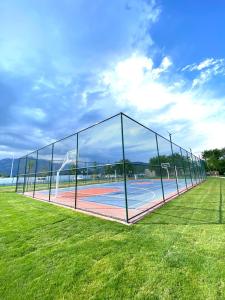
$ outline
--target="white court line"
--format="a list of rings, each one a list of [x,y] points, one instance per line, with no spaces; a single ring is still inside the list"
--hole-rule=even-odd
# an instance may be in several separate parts
[[[144,200],[141,200],[136,202],[136,206],[139,206],[139,204],[145,203],[143,204],[147,203],[155,198],[156,198],[156,194],[154,192],[150,192],[153,194],[152,198],[147,200],[148,199]],[[128,203],[129,201],[130,197],[129,199],[128,197]]]
[[[154,186],[154,184],[152,188],[146,188],[136,187],[128,185],[128,189],[143,190],[141,191],[154,192],[151,190],[160,190],[161,186],[161,182],[160,181],[159,186]],[[116,182],[111,184],[109,183],[104,183],[94,184],[95,188],[97,186],[107,185],[110,187],[115,187],[117,186]],[[82,191],[84,190],[85,192],[85,188],[93,188],[93,185],[87,185],[85,186],[78,186],[78,190]],[[174,182],[163,182],[163,186],[166,187],[171,186],[172,188],[173,184],[176,184],[175,180]],[[61,192],[62,190],[69,191],[74,191],[75,189],[75,187],[63,187],[65,188],[60,188]],[[93,194],[89,196],[98,196],[97,194]],[[129,194],[132,194],[136,192],[130,192],[129,190]],[[113,197],[117,197],[119,198],[121,197],[115,196]],[[120,182],[118,182],[122,184],[124,183]],[[82,187],[80,190],[79,187]],[[54,189],[51,190],[51,191],[52,192]],[[99,196],[101,196],[100,194]],[[104,196],[103,194],[102,196]],[[128,183],[129,185],[129,182]]]
[[[137,208],[138,206],[142,206],[139,204],[144,204],[149,202],[153,200],[154,200],[155,196],[156,196],[154,192],[150,192],[152,193],[152,196],[149,200],[149,198],[145,200],[139,200],[139,201],[134,198],[128,197],[128,205],[129,207],[129,203],[130,199],[131,201],[133,200],[135,201],[135,205],[133,206],[136,206],[131,208]],[[80,200],[82,201],[93,202],[103,204],[114,206],[117,205],[112,202],[113,203],[107,203],[107,200],[105,203],[96,201],[92,201],[87,199],[88,200],[83,199],[85,200]],[[107,195],[107,196],[107,198],[115,198],[119,200],[120,199],[126,200],[125,199],[125,197],[120,197],[113,195]],[[106,195],[91,195],[94,196],[102,196],[100,197],[106,196]]]
[[[153,190],[150,188],[146,188],[132,187],[128,187],[128,189],[132,189],[136,190],[136,191],[138,190],[143,191],[147,191],[149,193],[153,193],[155,194]],[[93,194],[87,194],[91,197],[92,196],[104,196],[107,194],[97,194],[91,193]],[[122,198],[117,195],[108,195],[108,196],[113,197]],[[136,192],[134,191],[135,192],[128,191],[128,194],[136,194]],[[66,191],[71,191],[66,188],[62,188],[60,189],[61,191],[66,189]],[[78,191],[85,191],[85,189],[81,189],[79,190],[78,188]],[[155,189],[158,190],[156,191],[160,190],[160,187]],[[120,192],[123,193],[123,191]]]
[[[124,201],[125,197],[123,196],[114,195],[104,194],[101,195],[97,194],[90,194],[92,195],[87,195],[87,197],[93,197],[97,196],[110,198],[123,199]],[[148,201],[147,199],[145,200],[137,200],[137,196],[131,197],[129,197],[129,192],[128,195],[128,201],[131,200],[133,200],[137,202],[137,204],[142,203],[150,202],[149,201],[149,194],[148,197]],[[156,196],[156,194],[152,191],[150,191],[148,192],[152,194],[152,196],[150,200],[153,200]],[[92,202],[94,201],[89,201]]]
[[[91,184],[83,185],[79,186],[78,184],[78,188],[80,187],[82,191],[82,188],[89,187],[98,186],[107,185],[111,187],[113,186],[124,185],[124,182],[122,181],[120,182],[104,183]],[[166,185],[171,185],[176,184],[175,178],[173,182],[165,182],[162,180],[163,182],[164,187]],[[75,189],[75,185],[74,187],[64,187],[60,188],[60,190],[64,190],[73,189],[71,190]],[[129,185],[131,184],[135,184],[135,182],[133,181],[131,182],[127,181],[128,186],[131,188],[136,188],[131,186]],[[153,184],[153,186],[157,187],[157,185],[155,185],[156,182],[149,181],[149,184]],[[161,186],[161,181],[157,181],[159,182],[159,186]],[[137,181],[140,182],[142,181]],[[52,190],[54,190],[53,188]]]
[[[132,187],[133,189],[138,190],[148,191],[152,191],[152,189],[148,188],[150,189],[144,188],[140,188]],[[129,188],[130,188],[130,187],[129,186]]]
[[[105,194],[87,194],[85,195],[85,194],[79,197],[81,197],[83,196],[88,197],[92,197],[99,196],[103,197],[107,196],[108,197],[120,199],[124,199],[124,196],[115,195]],[[151,193],[155,195],[156,194],[152,191],[148,191],[148,193]],[[129,197],[129,199],[134,199],[135,201],[135,197]],[[132,193],[128,193],[128,197],[129,195],[130,194]],[[136,195],[139,196],[141,195]],[[122,192],[121,193],[122,195]]]

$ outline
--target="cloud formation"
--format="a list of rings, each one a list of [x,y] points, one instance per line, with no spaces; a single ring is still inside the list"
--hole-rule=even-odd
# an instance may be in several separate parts
[[[167,130],[177,132],[174,138],[176,142],[186,147],[192,144],[195,152],[206,148],[223,146],[219,133],[224,126],[224,103],[223,88],[221,83],[220,94],[213,84],[216,79],[223,82],[225,73],[224,58],[215,58],[211,57],[183,66],[177,66],[175,57],[164,49],[160,49],[153,38],[152,30],[159,24],[163,8],[154,1],[137,0],[93,1],[79,0],[73,1],[67,0],[61,3],[50,0],[42,2],[32,2],[25,0],[9,0],[0,2],[0,38],[1,42],[0,55],[0,109],[2,113],[0,120],[0,158],[8,156],[10,152],[14,152],[19,156],[85,127],[118,112],[123,111],[165,135]]]
[[[219,75],[225,75],[225,59],[221,59],[207,58],[198,64],[194,64],[188,65],[182,68],[182,71],[187,71],[191,72],[195,71],[199,71],[196,77],[193,81],[192,84],[193,87],[200,86],[204,84],[208,81],[213,77]]]
[[[124,0],[107,2],[100,0],[92,2],[88,1],[66,1],[62,4],[50,0],[45,2],[15,1],[1,1],[0,36],[1,43],[0,56],[0,91],[1,95],[0,108],[4,113],[0,118],[1,132],[0,142],[5,150],[0,153],[1,158],[13,150],[19,155],[32,150],[105,117],[112,113],[102,110],[98,110],[98,101],[106,105],[105,95],[98,82],[99,74],[112,63],[114,63],[127,55],[137,48],[143,52],[154,43],[148,31],[158,18],[160,10],[154,1],[147,2],[143,0],[128,1]],[[111,111],[117,111],[118,107],[114,106]]]
[[[225,124],[224,116],[225,106],[225,98],[217,98],[212,96],[211,91],[203,90],[202,88],[205,82],[203,79],[203,73],[199,76],[197,85],[197,77],[193,81],[191,87],[186,79],[180,74],[176,74],[172,69],[172,62],[168,57],[164,57],[159,67],[155,67],[152,58],[135,54],[130,57],[120,62],[110,70],[103,73],[102,77],[102,81],[106,86],[111,96],[116,101],[117,105],[123,109],[133,112],[136,118],[141,119],[150,126],[156,124],[160,124],[161,128],[167,128],[171,131],[177,130],[181,132],[176,134],[180,140],[186,135],[184,144],[186,148],[191,141],[195,140],[195,147],[196,151],[200,151],[202,146],[202,141],[204,141],[204,147],[223,147],[223,141],[220,137]],[[216,76],[223,68],[223,60],[215,60],[211,59],[192,66],[190,70],[209,70],[211,76]],[[175,78],[168,80],[164,78],[166,73]]]

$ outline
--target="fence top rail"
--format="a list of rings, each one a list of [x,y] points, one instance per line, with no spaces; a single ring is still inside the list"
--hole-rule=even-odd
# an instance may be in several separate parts
[[[35,153],[35,152],[37,153],[42,150],[48,147],[54,147],[54,143],[55,144],[73,136],[79,135],[78,134],[96,126],[105,122],[111,119],[120,115],[122,115],[126,117],[134,122],[138,124],[144,128],[150,131],[156,135],[164,139],[170,143],[172,142],[167,138],[156,132],[150,128],[137,121],[123,112],[120,112],[116,114],[105,119],[87,127],[80,130],[65,137],[55,141],[42,147],[35,150],[25,155],[20,157],[19,159],[23,159]],[[190,154],[196,158],[198,158],[193,154],[191,153],[187,150],[173,142],[171,143],[178,147]]]
[[[129,119],[143,127],[155,134],[160,137],[166,140],[170,143],[171,143],[171,141],[167,138],[156,132],[150,128],[137,121],[131,117],[124,113],[120,113],[125,116]],[[178,147],[190,154],[192,154],[189,151],[178,145],[172,141],[172,144],[173,144]],[[192,155],[196,157],[193,153]]]
[[[44,146],[33,151],[28,153],[28,154],[25,155],[20,157],[21,158],[26,158],[26,156],[28,156],[43,149],[48,147],[54,144],[62,141],[73,136],[75,136],[81,132],[82,132],[96,126],[109,120],[117,116],[123,114],[121,113],[122,112],[118,113],[105,119],[94,124],[80,130],[69,135],[67,135],[67,136],[57,140]]]

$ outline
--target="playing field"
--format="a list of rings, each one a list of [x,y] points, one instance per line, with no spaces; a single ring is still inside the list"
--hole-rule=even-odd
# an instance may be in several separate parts
[[[61,139],[19,158],[16,182],[16,192],[30,197],[60,204],[105,217],[119,220],[128,223],[133,222],[140,218],[148,211],[153,209],[172,198],[201,183],[205,180],[205,164],[203,160],[188,151],[123,113],[119,113],[113,116]]]
[[[0,299],[225,299],[225,223],[224,218],[225,202],[225,179],[211,179],[173,200],[144,218],[137,224],[129,226],[82,214],[68,209],[32,199],[10,192],[0,192]],[[130,203],[136,209],[139,205],[139,199]],[[97,197],[104,199],[101,195],[92,196],[92,201]]]
[[[108,216],[117,219],[125,220],[126,216],[126,202],[127,200],[128,218],[130,219],[142,212],[159,205],[163,201],[163,197],[160,179],[139,179],[137,180],[127,180],[126,189],[127,187],[127,199],[125,199],[124,186],[124,182],[122,181],[94,184],[78,185],[76,198],[75,195],[75,186],[66,187],[62,187],[57,190],[57,195],[55,188],[51,189],[51,201],[57,203],[71,207],[75,207],[79,209],[102,215]],[[167,199],[177,195],[177,186],[180,193],[186,190],[187,185],[185,179],[179,179],[178,186],[175,179],[163,179],[164,197]],[[49,201],[49,189],[43,189],[35,192],[35,196],[36,198]],[[26,192],[25,195],[32,197],[33,192]],[[191,184],[187,187],[190,188]]]

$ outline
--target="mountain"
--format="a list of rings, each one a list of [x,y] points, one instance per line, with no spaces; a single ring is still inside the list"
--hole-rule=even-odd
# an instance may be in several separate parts
[[[0,160],[0,177],[8,177],[10,176],[12,161],[13,160],[9,158],[5,158]],[[49,170],[50,170],[50,160],[40,159],[38,161],[38,171],[41,172],[45,172]],[[30,173],[34,173],[36,165],[35,166],[36,161],[32,158],[27,163],[27,169],[31,168],[30,169]],[[13,170],[12,175],[15,176],[17,175],[18,165],[19,159],[14,159]],[[26,161],[27,160],[23,159],[20,162],[20,173],[24,173]],[[54,171],[59,169],[62,164],[62,162],[60,163],[54,163]]]
[[[6,177],[10,176],[12,160],[13,159],[7,158],[0,160],[0,176]],[[40,159],[38,161],[38,168],[39,172],[41,169],[42,171],[51,169],[50,168],[49,162],[48,160]],[[19,159],[15,159],[14,162],[12,175],[16,177],[17,173]],[[139,168],[144,169],[142,168],[148,166],[148,164],[143,162],[142,162],[132,162],[132,165],[136,165],[136,169]],[[61,166],[62,162],[60,163],[54,163],[54,167],[53,169],[54,171],[58,170]],[[25,158],[20,164],[20,172],[25,169]],[[31,166],[32,171],[29,172],[32,173],[35,171],[35,162],[33,159],[32,168]],[[90,173],[92,168],[93,169],[93,164],[91,169],[91,167],[89,167],[89,171]],[[68,169],[72,168],[70,167],[72,166],[68,166]],[[83,166],[78,166],[81,168],[84,166],[82,165]]]
[[[4,158],[6,159],[1,159],[0,162],[0,175],[5,176],[3,177],[7,176],[10,176],[12,161],[12,159],[8,158]],[[18,159],[15,159],[14,161],[13,172],[13,176],[16,176],[17,172],[18,164]]]

